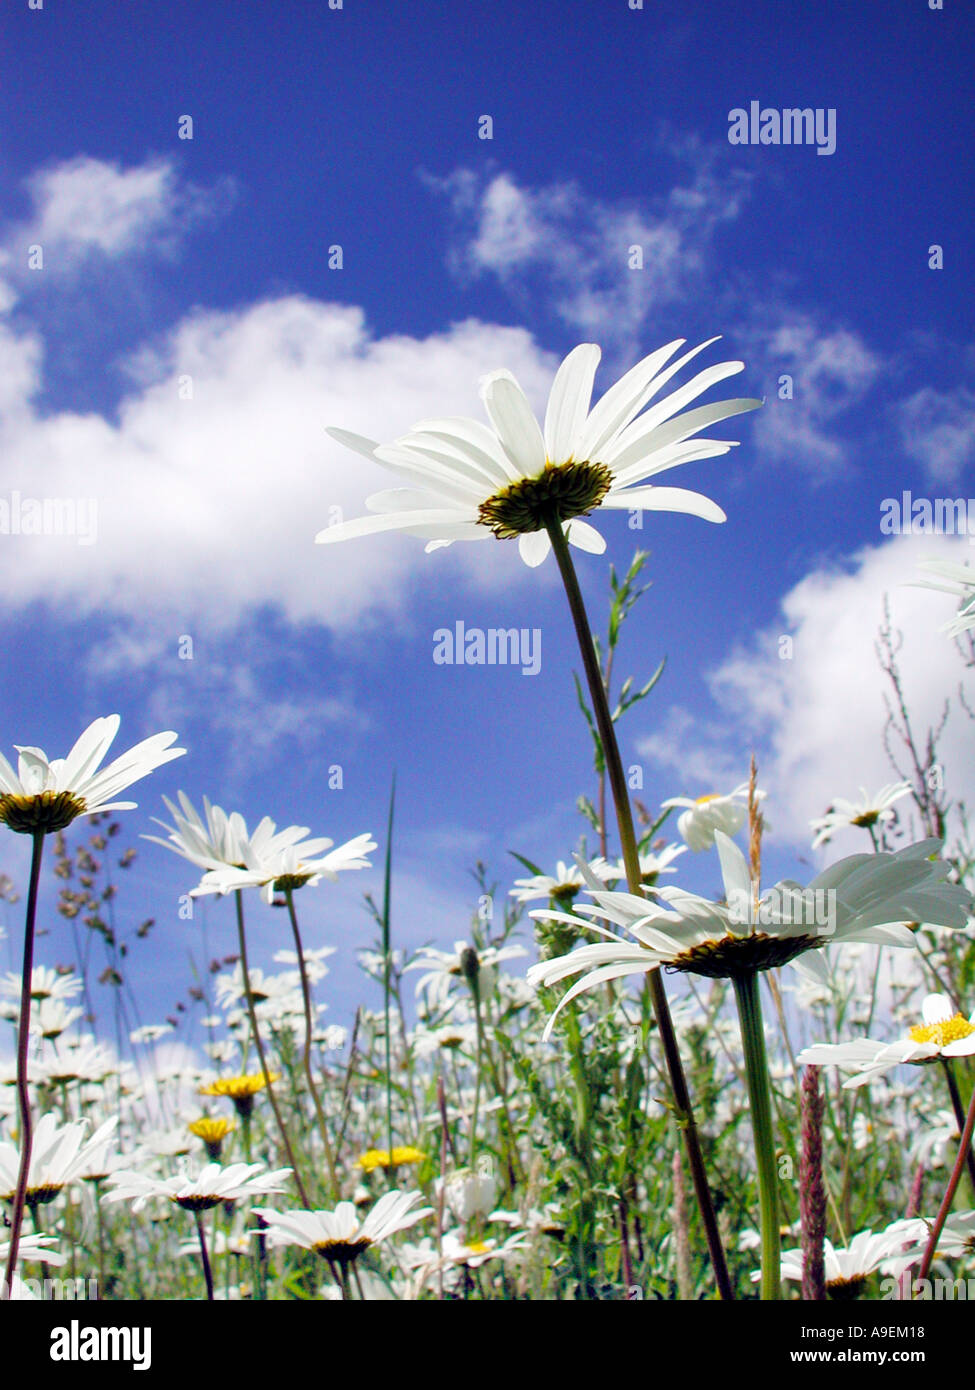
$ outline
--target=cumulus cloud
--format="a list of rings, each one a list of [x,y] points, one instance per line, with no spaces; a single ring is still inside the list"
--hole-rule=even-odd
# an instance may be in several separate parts
[[[939,629],[954,613],[950,597],[906,586],[920,575],[916,564],[922,558],[967,558],[971,547],[963,540],[940,537],[903,536],[858,552],[847,565],[811,572],[782,598],[780,621],[728,655],[707,678],[719,714],[704,731],[680,710],[670,713],[669,739],[644,739],[639,750],[662,765],[694,769],[703,774],[717,760],[722,770],[739,766],[753,746],[760,752],[761,782],[769,791],[768,815],[778,838],[801,847],[810,845],[809,820],[823,814],[836,796],[854,799],[862,785],[871,793],[897,778],[884,748],[885,700],[893,693],[878,661],[876,647],[887,595],[892,629],[902,637],[898,661],[914,733],[923,745],[928,729],[940,726],[947,700],[950,706],[938,749],[949,798],[973,800],[975,789],[971,755],[972,723],[956,694],[965,670],[956,647]],[[838,853],[857,849],[856,831],[836,838]],[[895,737],[890,743],[895,755],[903,754]]]
[[[79,544],[80,534],[5,534],[0,555],[7,610],[45,601],[70,617],[92,612],[138,618],[177,615],[216,628],[233,628],[248,612],[265,605],[292,620],[348,629],[367,613],[403,612],[408,574],[437,583],[460,567],[491,585],[502,567],[510,581],[521,575],[518,564],[502,566],[501,547],[461,547],[425,560],[413,538],[384,538],[333,549],[314,545],[314,534],[338,516],[360,514],[366,494],[389,485],[389,474],[329,439],[325,426],[337,424],[380,439],[394,438],[425,415],[481,412],[476,390],[479,376],[501,364],[510,366],[536,401],[544,401],[555,363],[526,332],[469,321],[423,339],[400,336],[373,338],[360,310],[289,295],[230,313],[197,312],[132,359],[134,388],[113,414],[39,413],[22,397],[0,425],[0,445],[8,462],[2,498],[11,511],[45,499],[66,517],[94,514],[94,543]],[[0,344],[21,376],[24,395],[37,383],[40,343],[12,332]]]
[[[920,462],[929,481],[933,483],[955,483],[975,462],[975,393],[964,386],[948,392],[925,386],[900,404],[896,411],[896,418],[905,452]]]

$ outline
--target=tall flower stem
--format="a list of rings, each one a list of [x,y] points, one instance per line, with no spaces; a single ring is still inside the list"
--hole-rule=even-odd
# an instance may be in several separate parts
[[[576,633],[616,811],[620,843],[629,892],[644,897],[639,861],[639,852],[625,776],[608,699],[575,569],[560,521],[554,517],[547,520],[546,527],[559,568]],[[646,975],[665,1058],[676,1116],[683,1137],[694,1189],[704,1227],[713,1270],[721,1299],[730,1300],[734,1297],[707,1177],[699,1138],[674,1028],[659,968],[652,969]]]
[[[9,1252],[5,1275],[5,1297],[11,1298],[18,1255],[28,1183],[33,1139],[32,1119],[27,1075],[36,906],[45,830],[34,830],[32,838],[32,855],[26,913],[17,1053],[17,1091],[19,1104],[21,1153],[9,1241]]]
[[[963,1132],[965,1125],[965,1113],[954,1070],[954,1063],[943,1057],[942,1061],[959,1135]],[[969,1178],[975,1192],[975,1157],[970,1142],[964,1150]]]
[[[757,971],[732,976],[738,1010],[756,1155],[760,1203],[761,1267],[761,1300],[777,1300],[780,1296],[781,1272],[781,1254],[777,1191],[777,1174],[770,1083]]]
[[[970,1150],[975,1129],[975,1090],[972,1097],[964,1127],[962,1131],[959,1149],[942,1202],[930,1232],[918,1277],[918,1282],[926,1279],[930,1269],[944,1225],[949,1214],[965,1165],[966,1155]]]
[[[251,1030],[269,1099],[295,1181],[303,1207],[309,1208],[309,1203],[291,1143],[275,1095],[256,1016],[256,1012],[250,983],[243,910],[242,891],[238,888],[235,892],[235,900],[241,967]]]
[[[393,1157],[393,1117],[391,1039],[390,1018],[391,976],[392,963],[390,929],[391,893],[392,837],[395,802],[396,777],[393,773],[387,828],[387,838],[384,868],[384,885],[381,924],[383,960],[385,1077],[386,1094],[388,1171],[391,1187],[394,1181]]]
[[[294,938],[301,980],[305,1025],[305,1035],[303,1053],[303,1064],[306,1078],[315,1108],[332,1190],[336,1198],[340,1194],[332,1147],[329,1139],[327,1121],[314,1078],[311,1057],[313,1022],[310,987],[301,938],[293,898],[293,889],[289,885],[285,890],[285,897]]]
[[[205,1235],[201,1211],[195,1211],[194,1214],[201,1255],[202,1266],[206,1283],[208,1301],[214,1301],[214,1286],[212,1272]]]

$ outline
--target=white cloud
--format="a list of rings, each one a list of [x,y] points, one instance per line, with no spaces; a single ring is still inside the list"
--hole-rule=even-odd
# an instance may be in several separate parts
[[[519,297],[527,295],[530,275],[532,292],[541,292],[560,317],[576,331],[630,354],[636,349],[642,327],[661,306],[700,295],[713,233],[719,224],[736,219],[747,193],[750,177],[741,170],[720,171],[714,152],[685,141],[671,152],[692,165],[688,178],[654,200],[609,203],[587,196],[575,182],[534,187],[522,186],[507,172],[487,176],[463,169],[442,180],[427,177],[426,183],[449,198],[457,229],[449,260],[456,273],[473,277],[489,271]],[[641,248],[643,269],[630,267],[630,247]]]
[[[367,613],[404,613],[408,579],[439,584],[460,569],[488,586],[525,577],[510,548],[461,546],[426,558],[415,538],[382,537],[336,548],[315,546],[314,535],[341,509],[346,516],[362,514],[368,493],[389,486],[389,474],[329,439],[325,426],[340,425],[384,440],[396,437],[423,416],[457,413],[481,415],[476,381],[498,365],[510,366],[535,401],[545,400],[555,363],[525,331],[468,321],[426,338],[372,338],[360,310],[290,295],[230,313],[197,312],[177,325],[162,341],[133,355],[134,388],[110,419],[100,414],[38,413],[22,397],[0,426],[0,444],[8,461],[2,497],[13,508],[15,497],[97,505],[96,543],[84,545],[71,535],[2,535],[0,562],[8,611],[39,601],[58,606],[63,616],[122,615],[145,622],[164,617],[184,633],[189,622],[230,630],[253,610],[266,605],[291,619],[347,629]],[[0,342],[27,393],[37,382],[40,342],[10,331]]]
[[[33,216],[24,225],[6,230],[4,243],[25,253],[27,245],[39,244],[45,252],[45,271],[74,266],[91,253],[114,258],[152,249],[166,253],[173,250],[178,240],[201,218],[223,211],[234,194],[232,181],[224,180],[208,191],[181,181],[171,161],[161,159],[123,170],[118,164],[84,156],[33,173],[27,182],[34,206]]]
[[[822,814],[835,796],[854,798],[861,784],[871,792],[897,778],[884,750],[885,697],[891,688],[878,663],[875,647],[883,615],[884,594],[888,595],[893,626],[904,634],[899,662],[908,709],[919,741],[940,723],[946,699],[952,702],[939,749],[948,797],[973,799],[975,790],[971,753],[972,724],[956,697],[963,668],[955,647],[938,629],[953,613],[951,598],[905,585],[920,575],[915,563],[922,558],[966,558],[971,552],[966,542],[942,537],[903,537],[860,551],[846,568],[820,569],[805,578],[782,598],[782,622],[758,635],[748,646],[734,651],[707,679],[723,718],[724,740],[717,719],[702,746],[695,726],[673,714],[676,749],[665,760],[671,765],[704,766],[723,746],[726,758],[759,748],[761,784],[769,790],[768,815],[778,837],[797,845],[809,846],[809,820]],[[791,659],[783,659],[780,637],[792,637]],[[856,841],[836,840],[843,853],[856,848]]]
[[[955,483],[975,462],[975,393],[963,386],[945,393],[926,386],[899,405],[896,415],[905,452],[919,460],[932,483]]]
[[[881,371],[881,361],[857,333],[844,328],[822,329],[809,316],[773,306],[763,312],[761,326],[744,327],[737,336],[747,345],[745,351],[753,367],[765,372],[772,383],[765,406],[755,417],[752,436],[754,448],[768,461],[809,468],[821,480],[831,477],[846,460],[849,452],[840,427],[841,417],[865,397]],[[791,397],[780,398],[778,382],[785,375],[791,377]]]

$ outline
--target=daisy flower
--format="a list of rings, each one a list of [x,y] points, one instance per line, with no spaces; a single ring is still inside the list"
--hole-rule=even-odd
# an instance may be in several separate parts
[[[389,1150],[369,1149],[356,1160],[358,1166],[370,1173],[379,1168],[386,1169],[403,1165],[419,1164],[426,1156],[424,1152],[412,1146],[394,1146],[391,1155]]]
[[[271,1209],[254,1208],[254,1212],[267,1223],[266,1235],[271,1246],[294,1245],[314,1251],[327,1260],[343,1266],[353,1262],[370,1246],[412,1226],[432,1213],[432,1207],[416,1208],[422,1194],[392,1190],[381,1197],[363,1219],[352,1202],[340,1202],[334,1210],[276,1212]]]
[[[934,1253],[936,1258],[958,1258],[971,1255],[975,1249],[975,1211],[952,1212],[947,1216]],[[918,1218],[913,1222],[901,1223],[907,1226],[916,1228],[906,1232],[904,1239],[912,1242],[891,1261],[891,1273],[898,1276],[910,1266],[924,1258],[933,1221]]]
[[[696,852],[713,846],[716,830],[730,836],[736,834],[745,822],[747,815],[747,800],[749,785],[746,781],[727,794],[709,793],[695,799],[679,797],[671,798],[661,803],[663,808],[686,807],[678,820],[678,831],[689,847]],[[766,793],[756,790],[756,799],[763,799]]]
[[[782,881],[760,898],[752,881],[748,862],[739,847],[720,831],[714,831],[727,898],[719,904],[672,886],[652,890],[663,904],[627,893],[603,891],[594,879],[588,891],[595,903],[575,909],[628,930],[633,942],[599,925],[588,924],[606,940],[530,967],[526,978],[537,988],[586,972],[564,997],[544,1032],[548,1037],[559,1010],[580,993],[610,979],[644,973],[657,966],[717,978],[732,978],[785,965],[799,956],[835,944],[862,941],[899,946],[914,946],[914,937],[906,923],[924,922],[955,928],[965,927],[971,900],[966,890],[947,881],[951,865],[929,857],[942,847],[939,840],[927,840],[893,853],[860,854],[839,861],[814,878],[806,889],[792,881]],[[530,914],[551,917],[580,926],[578,916],[554,912]]]
[[[598,509],[680,511],[720,523],[726,516],[712,500],[684,489],[651,485],[646,480],[681,464],[728,453],[736,441],[695,438],[699,430],[760,406],[758,399],[735,399],[681,411],[712,386],[743,369],[742,362],[722,362],[697,374],[681,388],[640,413],[682,367],[716,339],[712,339],[670,362],[685,340],[676,340],[640,361],[590,408],[594,377],[601,353],[595,344],[580,344],[565,358],[555,375],[542,428],[516,378],[504,369],[482,379],[480,392],[490,425],[463,416],[426,420],[389,446],[343,430],[329,430],[334,439],[395,471],[409,486],[373,494],[365,504],[374,515],[324,529],[315,540],[330,543],[383,531],[402,530],[426,540],[428,552],[459,540],[518,539],[521,558],[532,567],[542,563],[551,548],[545,525],[559,522],[570,544],[597,554],[605,550],[604,538],[581,518]]]
[[[857,1073],[844,1083],[844,1088],[856,1088],[903,1063],[923,1063],[937,1059],[975,1054],[975,1013],[968,1019],[957,1013],[948,997],[942,994],[929,994],[922,1003],[923,1023],[912,1026],[907,1037],[886,1045],[867,1038],[834,1045],[822,1044],[805,1049],[796,1059],[802,1065],[830,1066],[834,1065]]]
[[[158,1179],[130,1170],[113,1173],[108,1180],[112,1187],[102,1198],[103,1202],[131,1201],[133,1212],[140,1211],[151,1198],[165,1198],[182,1209],[196,1213],[211,1209],[226,1202],[242,1201],[284,1190],[286,1180],[293,1171],[289,1168],[267,1171],[262,1164],[239,1163],[223,1167],[215,1163],[205,1165],[197,1177],[190,1177],[185,1171],[166,1179]]]
[[[418,996],[425,991],[429,991],[428,1000],[432,1007],[446,1004],[449,1000],[450,988],[454,980],[464,978],[464,953],[471,949],[466,941],[455,941],[453,953],[430,947],[421,947],[416,958],[404,966],[405,971],[420,969],[428,971],[417,983],[416,992]],[[504,960],[522,957],[527,953],[524,947],[512,944],[498,948],[487,947],[477,952],[479,968],[478,975],[479,989],[483,998],[492,992],[497,982],[499,964]]]
[[[893,819],[895,814],[890,808],[898,800],[912,791],[911,784],[905,781],[883,787],[872,798],[862,786],[860,802],[853,802],[840,798],[836,798],[826,815],[810,822],[812,828],[817,832],[813,842],[814,849],[828,842],[836,830],[852,826],[868,828],[879,822],[887,822]]]
[[[27,834],[50,833],[66,828],[77,816],[134,808],[136,803],[113,800],[121,791],[167,762],[185,753],[185,749],[170,747],[178,735],[167,731],[142,741],[102,770],[97,771],[120,726],[120,716],[113,715],[95,720],[78,739],[66,758],[50,760],[40,747],[16,746],[20,756],[17,773],[0,753],[0,821],[14,831]]]
[[[45,1113],[34,1129],[31,1157],[27,1180],[26,1203],[32,1208],[52,1202],[69,1183],[83,1174],[91,1157],[102,1152],[106,1142],[113,1134],[119,1118],[114,1116],[100,1126],[86,1143],[87,1120],[61,1125],[53,1113]],[[12,1143],[0,1143],[0,1200],[12,1201],[16,1193],[20,1163],[20,1153]]]
[[[906,1241],[919,1239],[926,1231],[925,1222],[919,1219],[897,1221],[876,1236],[870,1229],[854,1236],[848,1247],[836,1249],[827,1237],[824,1243],[824,1268],[827,1296],[834,1300],[851,1300],[859,1297],[869,1276],[886,1265],[901,1251]],[[782,1252],[781,1271],[782,1278],[801,1282],[803,1275],[803,1260],[801,1248]],[[760,1276],[756,1270],[751,1279],[756,1282]]]
[[[919,567],[934,575],[936,579],[921,579],[913,582],[915,587],[925,587],[955,595],[962,601],[956,617],[942,627],[942,631],[953,638],[964,631],[975,628],[975,569],[966,564],[947,561],[923,561]]]
[[[72,998],[81,992],[83,986],[80,977],[72,971],[59,971],[41,966],[34,966],[31,973],[30,994],[32,1002],[40,1002],[46,1000],[64,1000]],[[22,981],[20,975],[9,973],[0,985],[0,992],[14,999],[19,999],[22,991]]]
[[[206,1085],[199,1088],[199,1095],[227,1097],[232,1100],[238,1114],[244,1119],[252,1113],[255,1095],[266,1086],[266,1080],[273,1082],[281,1078],[279,1073],[271,1073],[267,1079],[262,1073],[221,1077]]]
[[[644,884],[652,886],[660,874],[672,874],[677,871],[672,866],[674,859],[687,852],[689,845],[670,844],[656,851],[646,850],[638,854],[641,879]],[[590,866],[597,877],[604,879],[609,886],[615,881],[626,881],[626,870],[622,859],[613,863],[600,859],[593,862]]]
[[[174,820],[173,827],[153,816],[155,823],[168,832],[166,839],[150,835],[140,837],[163,846],[204,870],[209,870],[241,864],[244,859],[240,845],[248,836],[246,823],[239,813],[227,813],[204,797],[204,814],[202,818],[185,794],[178,791],[178,807],[163,796],[163,800]],[[261,821],[255,836],[275,832],[273,822]]]
[[[270,904],[275,893],[318,883],[323,877],[335,881],[339,872],[371,867],[366,856],[378,846],[368,833],[359,835],[333,850],[334,841],[327,838],[296,842],[294,833],[299,827],[292,827],[262,842],[255,838],[241,841],[243,867],[223,867],[206,872],[192,895],[199,896],[211,893],[225,894],[231,891],[248,887],[261,887],[264,901]],[[307,835],[307,830],[301,829],[300,834]]]

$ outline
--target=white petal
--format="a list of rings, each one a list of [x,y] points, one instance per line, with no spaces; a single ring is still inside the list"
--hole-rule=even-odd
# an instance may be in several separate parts
[[[536,532],[526,533],[519,536],[519,553],[524,563],[530,567],[537,567],[544,561],[550,551],[550,542],[547,532],[541,530]]]
[[[623,509],[636,508],[653,511],[667,511],[698,516],[703,519],[714,522],[724,522],[727,518],[722,509],[710,499],[693,491],[675,488],[646,486],[607,494],[600,506],[613,509]]]
[[[587,418],[595,373],[601,355],[599,347],[593,344],[580,344],[563,361],[557,373],[551,389],[546,414],[544,432],[545,444],[548,460],[557,463],[567,462],[573,455],[573,451]]]
[[[541,431],[522,388],[509,372],[495,372],[484,380],[481,392],[486,409],[506,454],[524,477],[536,476],[545,465],[545,446]]]
[[[593,527],[587,523],[576,518],[570,521],[564,530],[569,543],[584,551],[594,554],[603,554],[606,549],[606,542],[603,536]]]

